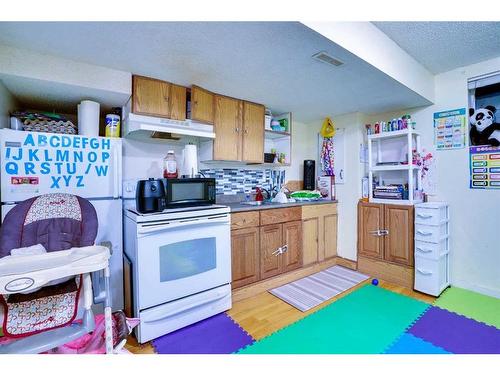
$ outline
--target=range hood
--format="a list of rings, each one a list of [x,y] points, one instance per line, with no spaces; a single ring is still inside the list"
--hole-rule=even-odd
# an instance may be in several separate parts
[[[129,112],[124,119],[124,136],[127,137],[131,136],[135,137],[140,136],[141,138],[146,137],[164,139],[179,139],[179,136],[186,136],[208,138],[215,138],[214,130],[212,125],[195,122],[188,120],[181,121],[164,118],[140,115]]]

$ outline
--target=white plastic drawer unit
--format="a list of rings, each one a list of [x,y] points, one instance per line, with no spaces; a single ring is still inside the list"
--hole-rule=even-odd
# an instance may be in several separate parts
[[[435,226],[419,224],[415,224],[415,240],[420,241],[436,243],[440,243],[440,242],[448,237],[448,225],[446,224]]]
[[[420,256],[432,259],[437,259],[443,255],[448,253],[448,248],[449,250],[448,243],[449,239],[446,238],[436,243],[420,241],[416,240],[414,248],[416,256]]]
[[[444,289],[449,285],[448,258],[448,254],[435,260],[417,256],[415,258],[415,283],[414,288],[421,292],[435,296],[439,296]]]
[[[415,205],[415,223],[418,224],[437,225],[441,225],[449,221],[449,215],[448,208],[447,204],[439,202],[428,202],[424,203]]]

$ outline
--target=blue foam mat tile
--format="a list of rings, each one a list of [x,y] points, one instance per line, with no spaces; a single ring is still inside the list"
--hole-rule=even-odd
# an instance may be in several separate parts
[[[423,340],[409,333],[405,333],[383,353],[388,354],[453,354],[426,341]]]

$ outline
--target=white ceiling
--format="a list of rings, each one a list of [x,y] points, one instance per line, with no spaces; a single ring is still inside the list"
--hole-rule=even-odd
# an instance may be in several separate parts
[[[153,23],[133,22],[40,23],[2,22],[0,26],[0,44],[28,49],[92,64],[99,65],[166,80],[186,86],[196,84],[219,93],[262,103],[277,111],[292,111],[297,120],[307,122],[321,119],[325,116],[354,112],[376,113],[430,104],[428,101],[372,66],[302,24],[294,22],[157,22]],[[326,51],[346,64],[336,68],[314,60],[310,56],[320,51]],[[15,94],[21,87],[24,98],[28,93],[25,86],[5,79],[6,87]]]
[[[412,56],[434,74],[440,73],[500,56],[500,22],[372,22],[377,27],[392,39],[403,49]]]

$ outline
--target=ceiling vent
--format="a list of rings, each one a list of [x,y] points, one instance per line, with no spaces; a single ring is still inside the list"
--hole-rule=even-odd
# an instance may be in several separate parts
[[[326,53],[327,52],[322,51],[317,53],[312,56],[314,59],[319,61],[336,67],[340,66],[344,64],[343,62],[333,57]]]

